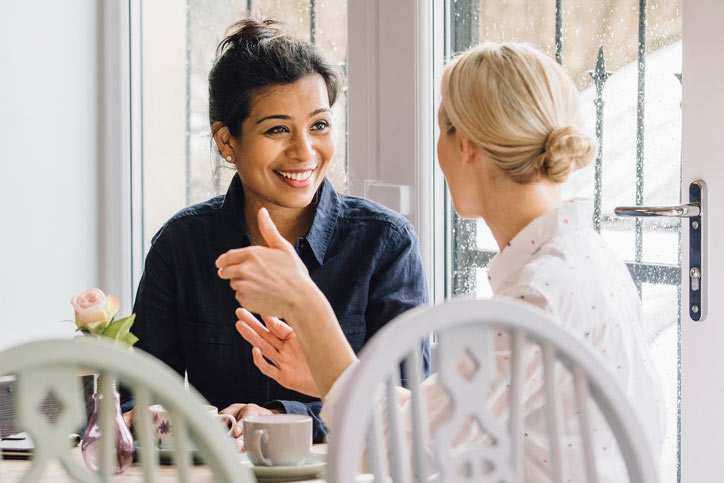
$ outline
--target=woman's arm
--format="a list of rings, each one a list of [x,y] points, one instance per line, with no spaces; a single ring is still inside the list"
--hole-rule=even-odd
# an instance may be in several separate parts
[[[220,277],[228,280],[241,306],[251,312],[282,318],[294,329],[300,347],[320,395],[324,398],[334,382],[356,358],[339,325],[331,305],[310,277],[306,268],[291,244],[280,235],[266,210],[262,208],[258,216],[258,225],[267,247],[253,246],[229,251],[219,257],[216,262]]]

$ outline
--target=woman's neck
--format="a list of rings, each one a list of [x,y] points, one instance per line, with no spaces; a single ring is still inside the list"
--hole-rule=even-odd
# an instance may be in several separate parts
[[[516,235],[535,219],[560,205],[559,186],[548,183],[536,182],[522,185],[509,180],[498,180],[506,186],[495,186],[496,195],[486,201],[483,218],[492,231],[501,252]]]
[[[297,239],[307,234],[314,218],[315,208],[313,204],[300,208],[288,208],[277,205],[261,199],[253,195],[245,195],[244,212],[245,220],[252,244],[257,245],[266,245],[260,233],[258,226],[258,212],[260,208],[265,207],[268,211],[280,234],[293,245],[295,244]]]

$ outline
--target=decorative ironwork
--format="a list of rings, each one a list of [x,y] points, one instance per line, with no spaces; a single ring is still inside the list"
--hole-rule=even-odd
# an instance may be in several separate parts
[[[316,44],[316,20],[317,15],[316,8],[316,0],[310,0],[310,4],[309,8],[310,12],[310,41],[312,44]]]
[[[477,235],[476,221],[460,218],[455,212],[451,202],[449,203],[452,220],[452,280],[452,292],[445,295],[476,293],[476,265],[470,262],[469,258],[476,245]],[[476,0],[456,0],[449,3],[452,9],[452,26],[450,51],[448,54],[465,50],[479,42],[480,18],[480,2]]]
[[[645,70],[647,17],[646,12],[647,0],[639,0],[639,7],[638,55],[638,80],[637,103],[637,123],[636,146],[636,193],[635,204],[640,207],[644,202],[644,117],[645,95]],[[643,257],[643,230],[642,220],[637,219],[635,230],[635,262],[641,262]],[[642,288],[638,280],[636,283],[640,293]]]
[[[555,58],[558,63],[562,65],[562,0],[556,0],[555,13]]]
[[[595,162],[594,191],[594,212],[593,219],[594,229],[599,233],[601,228],[602,183],[603,130],[603,109],[604,105],[603,94],[603,87],[611,72],[606,71],[603,45],[600,45],[595,71],[589,71],[589,75],[593,78],[596,89],[596,98],[594,102],[596,110],[596,135],[598,142],[598,153]]]

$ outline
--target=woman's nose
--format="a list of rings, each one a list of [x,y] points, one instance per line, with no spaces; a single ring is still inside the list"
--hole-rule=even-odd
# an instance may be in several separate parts
[[[307,133],[298,133],[293,137],[291,145],[288,151],[288,157],[302,161],[307,161],[313,157],[314,151],[312,141]]]

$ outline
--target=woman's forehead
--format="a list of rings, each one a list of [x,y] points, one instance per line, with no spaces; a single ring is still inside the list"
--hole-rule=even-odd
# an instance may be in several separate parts
[[[250,118],[261,118],[266,116],[282,114],[307,117],[322,109],[329,109],[329,99],[326,85],[323,78],[318,74],[312,74],[292,83],[269,86],[256,93],[252,98]]]

